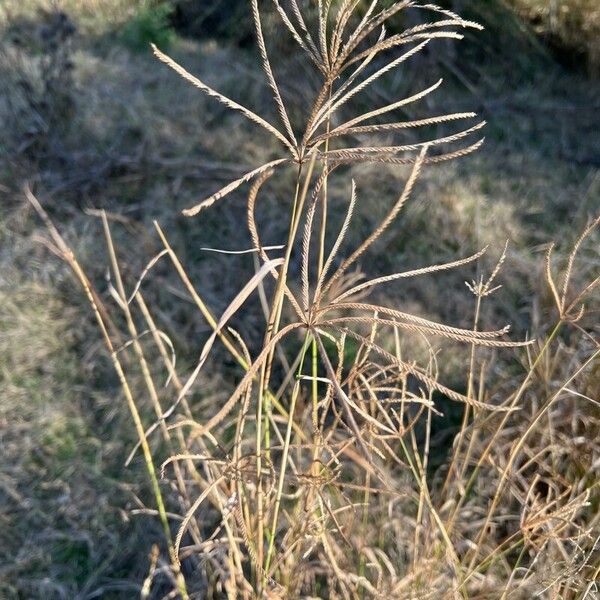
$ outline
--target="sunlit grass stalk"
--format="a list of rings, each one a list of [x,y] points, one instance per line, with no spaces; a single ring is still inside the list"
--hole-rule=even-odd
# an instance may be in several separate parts
[[[182,598],[188,599],[185,581],[179,567],[179,559],[176,554],[173,544],[165,506],[151,452],[143,427],[140,415],[132,394],[128,392],[127,399],[141,442],[158,509],[165,533],[178,588]],[[158,417],[162,417],[162,411],[151,376],[140,345],[137,339],[137,332],[129,309],[117,259],[105,212],[102,212],[102,220],[110,258],[117,286],[117,290],[122,302],[127,322],[136,352],[138,356],[146,384],[151,396]],[[166,440],[170,443],[170,436],[163,423],[162,428]],[[123,383],[126,381],[123,373]]]
[[[151,451],[133,394],[101,313],[91,284],[70,248],[66,244],[33,194],[26,188],[27,197],[49,229],[55,243],[70,266],[81,284],[90,304],[116,372],[128,405],[141,445],[145,464],[149,477],[159,516],[163,529],[170,559],[178,590],[183,600],[187,600],[189,598],[184,577],[180,570],[179,561],[175,551],[166,509]]]

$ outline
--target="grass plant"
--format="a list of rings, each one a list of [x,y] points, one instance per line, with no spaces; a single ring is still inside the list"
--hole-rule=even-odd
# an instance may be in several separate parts
[[[155,46],[157,59],[215,101],[236,112],[271,136],[277,150],[265,161],[182,212],[201,226],[207,211],[225,211],[227,195],[249,183],[245,216],[257,269],[249,280],[235,285],[235,296],[218,315],[207,304],[158,223],[155,230],[162,247],[136,278],[126,279],[107,213],[100,213],[109,257],[109,307],[35,196],[27,190],[29,201],[47,225],[53,249],[67,261],[85,291],[122,387],[135,427],[152,491],[152,507],[164,530],[164,563],[155,557],[143,589],[152,590],[157,563],[171,580],[171,598],[531,598],[590,599],[597,593],[600,542],[598,458],[599,404],[597,395],[600,348],[592,317],[600,280],[593,270],[581,290],[571,284],[582,253],[596,239],[600,218],[593,220],[573,245],[565,265],[554,265],[549,247],[544,271],[556,322],[538,339],[509,339],[506,324],[491,330],[481,328],[481,309],[495,292],[506,261],[506,246],[492,271],[467,284],[475,299],[470,329],[428,318],[369,298],[381,287],[473,267],[489,248],[450,260],[379,276],[356,270],[360,262],[397,227],[418,188],[422,170],[475,153],[484,141],[476,137],[485,125],[473,112],[453,112],[400,121],[398,110],[425,100],[442,86],[441,79],[410,95],[352,113],[355,98],[441,40],[460,40],[465,30],[479,30],[479,25],[439,6],[410,1],[371,2],[319,0],[315,11],[305,11],[298,1],[272,2],[282,24],[321,82],[301,117],[291,113],[263,34],[259,0],[251,0],[249,12],[277,120],[257,113],[218,92]],[[171,336],[157,326],[156,309],[144,299],[157,264],[169,263],[211,332],[204,340],[187,340],[198,352],[197,363],[187,370],[178,366]],[[350,248],[348,242],[361,197],[377,197],[377,189],[364,189],[352,174],[364,164],[391,166],[405,174],[405,183],[373,229]],[[288,182],[292,172],[291,188],[281,193],[279,218],[287,223],[287,235],[277,246],[266,246],[257,204],[264,190],[278,178]],[[231,326],[251,297],[261,297],[265,328],[258,340],[245,337]],[[467,349],[463,384],[448,385],[441,379],[439,344]],[[447,453],[437,447],[431,425],[455,404],[462,410],[462,423]],[[218,406],[197,402],[204,378],[223,368],[222,380],[235,383]],[[498,353],[509,353],[519,360],[519,377],[487,383]],[[340,227],[331,219],[334,173],[350,190]],[[411,11],[429,18],[390,36],[385,24]],[[220,344],[236,365],[233,372],[214,355]],[[422,132],[422,141],[402,140],[406,130]],[[566,334],[577,338],[567,351],[561,341]],[[428,350],[419,357],[412,349],[420,343]]]

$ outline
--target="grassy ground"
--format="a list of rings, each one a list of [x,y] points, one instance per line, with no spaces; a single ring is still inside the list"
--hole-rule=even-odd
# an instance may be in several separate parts
[[[0,52],[0,77],[9,84],[0,103],[2,134],[0,145],[0,384],[3,392],[0,407],[0,598],[128,598],[138,594],[148,568],[148,552],[161,536],[156,520],[142,509],[150,496],[139,459],[125,470],[123,463],[136,439],[121,394],[84,301],[67,270],[44,243],[45,233],[23,199],[22,187],[30,184],[71,242],[108,303],[110,296],[105,274],[108,262],[95,209],[107,208],[131,278],[160,247],[150,224],[158,218],[212,309],[219,314],[236,289],[222,291],[225,268],[231,281],[240,281],[254,270],[250,258],[214,256],[198,249],[228,241],[232,249],[248,247],[242,192],[232,198],[218,218],[209,212],[198,221],[185,220],[178,213],[224,183],[270,157],[273,149],[241,120],[230,116],[158,64],[141,43],[147,31],[142,10],[130,2],[63,2],[65,21],[40,13],[51,5],[40,2],[7,2],[0,10],[4,38]],[[443,72],[449,86],[427,108],[430,113],[475,107],[488,121],[486,146],[474,157],[426,171],[398,235],[385,237],[368,258],[370,270],[385,273],[407,266],[449,260],[491,243],[490,266],[511,239],[501,290],[483,308],[486,327],[512,322],[518,335],[544,328],[553,309],[543,278],[543,249],[550,240],[559,241],[559,254],[569,247],[600,204],[600,136],[597,83],[560,65],[523,22],[504,9],[472,5],[465,10],[488,23],[488,32],[471,36],[456,52],[433,51],[413,70],[376,88],[364,102],[381,101],[432,82]],[[218,89],[254,107],[268,106],[268,92],[255,65],[255,54],[209,40],[185,40],[167,32],[177,59]],[[465,272],[412,286],[389,286],[380,294],[423,315],[469,326],[474,303],[462,281],[474,274]],[[198,348],[185,347],[186,340],[203,338],[208,328],[195,317],[188,300],[175,293],[173,276],[159,269],[152,299],[160,308],[161,325],[172,335],[182,366],[192,361]],[[405,171],[361,169],[355,175],[359,192],[358,221],[366,232],[392,200]],[[242,334],[250,338],[264,326],[258,305],[250,305],[235,323]],[[273,218],[268,242],[278,243],[285,225],[277,221],[278,187],[272,186],[262,210]],[[219,380],[207,383],[198,403],[219,401],[224,383]],[[442,365],[447,378],[459,377],[461,356]],[[516,365],[507,357],[496,376],[502,384]],[[150,37],[164,34],[163,23],[149,25]],[[599,255],[589,252],[586,265],[597,269]],[[439,439],[447,439],[447,424],[438,424]],[[290,58],[280,69],[302,68]],[[292,97],[299,92],[291,86],[283,92]],[[159,582],[151,597],[161,598]]]
[[[600,8],[594,0],[569,0],[565,2],[561,2],[542,0],[509,0],[511,4],[534,25],[536,32],[544,37],[547,42],[559,56],[562,54],[570,66],[585,70],[596,78],[600,73]]]

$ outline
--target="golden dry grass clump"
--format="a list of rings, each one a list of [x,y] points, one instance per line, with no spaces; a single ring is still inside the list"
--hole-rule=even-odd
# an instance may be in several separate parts
[[[262,66],[273,98],[277,122],[224,96],[155,47],[156,57],[205,94],[242,115],[271,135],[279,150],[270,159],[183,212],[202,221],[205,210],[225,210],[224,197],[248,182],[247,223],[257,268],[219,317],[213,314],[157,222],[156,230],[163,248],[132,282],[125,279],[106,213],[102,217],[110,264],[110,291],[115,306],[109,309],[34,196],[28,191],[29,200],[48,225],[54,247],[71,266],[85,290],[119,378],[137,433],[152,490],[155,511],[163,527],[173,598],[515,598],[526,597],[582,599],[597,593],[599,524],[598,401],[593,395],[600,353],[597,332],[587,317],[600,281],[594,273],[585,287],[574,290],[571,281],[578,256],[594,237],[600,220],[592,222],[575,244],[559,280],[549,250],[545,275],[556,307],[556,323],[543,340],[510,341],[507,326],[483,331],[479,320],[482,305],[498,288],[507,248],[491,272],[468,285],[475,299],[471,329],[435,321],[367,298],[378,286],[442,273],[474,264],[488,249],[450,261],[375,277],[356,271],[360,259],[393,228],[416,189],[422,169],[473,153],[483,141],[470,139],[485,126],[472,112],[437,114],[417,120],[399,120],[397,111],[434,93],[443,82],[435,81],[417,93],[355,114],[352,101],[379,80],[440,39],[461,39],[463,31],[480,27],[441,7],[413,1],[373,2],[319,0],[314,12],[295,0],[272,2],[282,24],[321,80],[319,89],[300,120],[291,116],[264,38],[258,0],[251,0],[251,10]],[[167,260],[212,331],[198,348],[197,364],[185,371],[178,366],[171,337],[156,325],[155,310],[144,298],[155,265]],[[355,208],[363,195],[377,197],[377,190],[364,189],[352,179],[352,167],[366,163],[393,165],[406,170],[405,184],[378,224],[353,249],[347,249]],[[281,197],[281,216],[288,224],[287,238],[274,247],[263,244],[265,226],[255,210],[265,186],[288,171],[295,175],[288,197]],[[197,400],[207,371],[226,367],[213,360],[215,344],[222,344],[237,364],[232,388],[218,405]],[[440,339],[469,349],[462,387],[448,386],[438,377],[440,356],[433,344]],[[263,339],[246,339],[229,325],[252,295],[259,295],[264,309]],[[445,454],[432,437],[432,424],[454,402],[462,408],[462,426]],[[340,228],[333,230],[330,219],[333,173],[347,177],[351,189]],[[488,388],[487,378],[498,352],[511,352],[520,358],[519,375]],[[405,11],[423,11],[431,20],[390,35],[385,25]],[[434,125],[449,127],[446,135],[426,135],[418,142],[399,139],[408,130],[426,130]],[[562,334],[580,336],[568,360],[560,340]],[[155,552],[144,590],[151,590],[159,558]],[[417,362],[411,348],[417,339],[430,350]],[[131,384],[132,363],[142,376],[142,387]],[[161,460],[158,445],[169,456]]]

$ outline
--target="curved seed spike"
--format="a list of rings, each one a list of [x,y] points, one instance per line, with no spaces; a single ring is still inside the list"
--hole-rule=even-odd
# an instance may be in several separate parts
[[[270,64],[263,34],[258,4],[258,0],[251,0],[252,11],[257,40],[262,61],[262,66],[273,94],[273,97],[283,124],[287,133],[288,138],[292,143],[294,147],[297,147],[297,142],[292,129],[291,124]]]
[[[319,59],[319,55],[315,48],[309,33],[303,29],[303,31],[307,36],[307,41],[303,40],[301,35],[293,24],[285,11],[281,6],[278,0],[272,0],[282,20],[299,46],[308,54],[319,70],[324,71],[322,63]]]
[[[466,113],[455,113],[422,119],[407,121],[392,122],[382,124],[352,127],[342,131],[322,135],[316,138],[313,143],[318,143],[335,137],[373,133],[395,131],[403,129],[411,129],[441,124],[454,121],[474,118],[478,116],[477,113],[471,112]]]
[[[353,323],[378,324],[387,325],[431,336],[437,336],[468,344],[474,344],[485,347],[506,348],[510,348],[521,347],[531,345],[530,341],[522,342],[502,341],[474,335],[472,330],[465,330],[450,328],[453,330],[448,332],[447,328],[428,327],[424,325],[418,325],[408,322],[400,322],[396,320],[384,319],[372,316],[365,316],[351,317],[346,316],[318,322],[319,327],[331,326],[335,325],[340,326],[345,323]]]
[[[343,35],[347,24],[350,18],[360,1],[361,0],[343,0],[343,2],[339,8],[335,26],[332,36],[330,51],[330,60],[332,64],[335,64],[339,51]]]
[[[414,4],[413,6],[417,9],[422,9],[427,10],[441,14],[446,16],[454,20],[461,20],[461,18],[458,14],[434,4]],[[483,29],[483,26],[479,26],[480,29]]]
[[[575,259],[581,245],[594,229],[600,225],[600,215],[590,223],[590,224],[579,237],[574,245],[569,257],[563,280],[561,301],[563,306],[566,304],[566,297]]]
[[[551,268],[551,262],[552,252],[554,248],[554,243],[551,243],[548,248],[545,259],[545,265],[546,279],[552,293],[561,318],[562,318],[563,314],[564,307],[561,299],[555,284]]]
[[[442,393],[452,400],[468,404],[474,407],[495,412],[513,412],[520,409],[517,407],[506,407],[487,404],[467,397],[439,383],[424,373],[415,366],[400,360],[377,344],[368,340],[364,336],[343,328],[338,328],[339,332],[343,332],[368,346],[375,352],[386,359],[392,364],[413,376],[430,388],[438,391]]]
[[[321,154],[335,160],[342,158],[367,154],[393,154],[418,150],[424,147],[432,147],[457,141],[481,129],[487,124],[483,121],[458,133],[447,136],[436,138],[422,142],[400,146],[383,146],[343,148]]]
[[[417,37],[412,37],[428,32],[433,29],[437,29],[445,27],[460,27],[466,29],[476,29],[480,30],[484,28],[476,22],[465,20],[456,15],[455,17],[432,22],[428,22],[405,30],[401,33],[394,35],[384,42],[379,42],[370,48],[358,54],[344,64],[344,68],[346,68],[355,62],[359,60],[365,55],[374,51],[378,53],[382,51],[393,47],[398,44],[405,43],[409,39],[420,39]],[[453,32],[444,32],[447,34],[453,34],[448,37],[454,37],[459,34]],[[431,33],[432,38],[441,37],[435,33]],[[415,4],[414,8],[424,8]],[[449,36],[440,36],[444,38]]]
[[[256,251],[264,262],[269,262],[270,259],[265,250],[266,248],[261,244],[255,217],[255,206],[258,194],[261,188],[264,184],[273,174],[273,170],[267,170],[259,176],[252,186],[248,194],[247,213],[247,222],[253,246]],[[303,313],[298,302],[286,284],[284,291],[294,310],[299,319],[303,320]],[[271,274],[276,280],[279,276],[276,269],[272,269]]]
[[[249,172],[240,178],[232,182],[205,200],[195,206],[182,211],[184,215],[189,217],[194,216],[206,208],[210,207],[216,202],[230,193],[246,182],[258,176],[273,169],[274,167],[290,161],[288,159],[279,159],[267,163]]]
[[[351,155],[345,158],[336,160],[336,164],[340,165],[345,164],[376,162],[386,164],[404,165],[415,164],[416,160],[413,158],[403,158],[391,156],[369,155]],[[483,145],[485,138],[482,138],[474,144],[462,149],[456,151],[435,156],[424,158],[423,165],[437,164],[443,162],[466,156],[477,150]]]
[[[437,21],[429,22],[407,29],[398,35],[407,37],[415,33],[419,33],[431,29],[456,26],[480,30],[480,31],[484,29],[479,23],[463,19],[456,14],[454,17]],[[418,5],[415,5],[415,8],[424,8]]]
[[[389,8],[381,11],[374,17],[368,20],[357,35],[352,36],[342,50],[338,61],[339,68],[343,64],[351,53],[367,36],[395,14],[404,9],[415,4],[409,0],[405,0],[395,4]]]
[[[327,99],[329,104],[335,102],[354,81],[373,59],[375,55],[374,54],[367,57],[355,70],[338,90],[333,93],[329,99],[326,98],[330,91],[329,80],[327,78],[322,87],[313,104],[307,123],[304,139],[305,143],[308,143],[310,134],[314,129],[313,125],[316,119],[322,116],[324,108],[323,105]],[[382,29],[379,40],[384,39],[386,30]]]
[[[310,239],[312,232],[312,224],[320,193],[328,177],[337,166],[330,167],[327,163],[324,168],[315,185],[311,199],[311,203],[309,208],[303,240],[303,258],[302,273],[303,299],[305,311],[308,311],[309,280],[308,280],[310,245]]]
[[[426,267],[380,277],[364,282],[348,290],[330,302],[333,304],[340,302],[344,299],[357,293],[364,289],[399,279],[413,277],[451,269],[466,265],[477,260],[487,252],[489,246],[470,256],[450,262],[436,265],[431,265]]]
[[[451,14],[446,14],[449,18],[438,21],[433,21],[429,23],[424,23],[403,31],[400,35],[408,36],[417,33],[431,29],[438,29],[441,27],[462,27],[465,29],[476,29],[479,31],[483,31],[484,27],[475,21],[471,21],[464,19],[459,15]],[[414,7],[419,9],[426,8],[415,3]]]
[[[483,285],[482,290],[483,295],[489,295],[501,287],[502,286],[498,286],[491,288],[493,283],[500,272],[505,261],[506,260],[509,243],[509,240],[507,239],[504,246],[503,250],[495,266],[487,280]]]
[[[307,213],[302,243],[302,266],[301,270],[302,290],[303,307],[305,312],[308,313],[309,295],[309,271],[310,249],[310,244],[312,233],[314,216],[318,200],[319,193],[325,179],[328,175],[328,168],[326,164],[324,169],[315,187]]]
[[[358,116],[335,128],[331,133],[344,131],[353,126],[364,121],[387,113],[419,100],[425,97],[437,89],[442,84],[443,80],[441,77],[435,84],[411,96],[380,108]]]
[[[307,27],[301,11],[297,3],[297,0],[290,0],[292,11],[297,21],[299,26],[306,36],[307,42],[309,46],[317,58],[320,55],[317,47]]]
[[[379,0],[373,0],[364,15],[363,18],[354,31],[350,36],[348,40],[347,45],[352,43],[356,38],[360,34],[370,18]]]
[[[481,340],[492,339],[505,335],[509,331],[509,327],[494,331],[479,331],[467,330],[450,326],[400,311],[382,306],[356,302],[348,302],[328,306],[319,310],[318,314],[325,314],[331,310],[363,310],[370,313],[379,312],[385,315],[441,332],[446,333],[460,335],[469,335]]]
[[[485,137],[479,140],[473,144],[465,148],[460,149],[456,151],[426,158],[423,164],[435,164],[463,157],[468,155],[476,151],[483,145],[485,141]]]
[[[236,111],[240,112],[250,120],[259,125],[268,131],[285,145],[291,152],[296,159],[297,157],[296,149],[293,144],[276,128],[254,112],[221,94],[201,81],[167,55],[163,53],[153,44],[151,44],[154,53],[157,58],[193,85],[205,93],[209,96],[214,98],[229,108]]]
[[[319,41],[321,50],[321,54],[325,66],[328,70],[330,65],[328,55],[326,38],[327,20],[327,16],[324,12],[329,8],[331,0],[325,0],[327,4],[327,9],[323,5],[323,0],[318,0],[319,35]]]
[[[421,40],[430,41],[434,39],[453,39],[460,40],[464,39],[464,35],[454,32],[448,31],[443,32],[418,33],[408,37],[395,36],[373,46],[367,50],[355,56],[344,65],[344,70],[362,59],[367,55],[371,55],[375,56],[383,51],[391,49]]]
[[[247,222],[253,246],[260,255],[262,260],[266,262],[268,258],[260,241],[255,219],[254,214],[256,201],[260,190],[266,181],[271,178],[274,172],[271,168],[260,174],[251,186],[248,196],[247,211]]]

